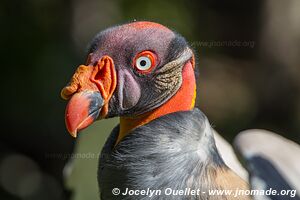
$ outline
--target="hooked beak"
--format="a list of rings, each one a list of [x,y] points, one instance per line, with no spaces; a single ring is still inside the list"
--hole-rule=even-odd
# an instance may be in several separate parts
[[[75,137],[77,136],[77,132],[87,127],[95,121],[98,117],[102,107],[104,103],[103,99],[99,92],[85,91],[77,93],[76,93],[69,101],[66,108],[65,116],[65,120],[67,129],[72,136]]]
[[[112,58],[108,56],[103,56],[98,62],[95,66],[87,66],[83,65],[79,66],[72,78],[69,85],[64,88],[61,93],[62,98],[69,99],[69,101],[66,108],[65,117],[66,126],[69,132],[73,137],[77,137],[77,133],[81,130],[87,127],[99,118],[105,118],[108,112],[108,104],[111,97],[116,87],[117,80],[116,79],[116,73]]]

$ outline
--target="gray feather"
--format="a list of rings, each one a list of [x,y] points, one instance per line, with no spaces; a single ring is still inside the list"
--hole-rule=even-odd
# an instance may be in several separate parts
[[[226,166],[217,151],[213,135],[212,129],[205,115],[198,108],[191,111],[173,113],[159,118],[145,125],[135,129],[127,136],[114,148],[114,144],[116,140],[119,130],[118,126],[113,130],[102,151],[100,161],[98,174],[101,196],[102,200],[111,199],[178,199],[178,196],[155,196],[151,197],[141,196],[114,196],[111,192],[113,188],[120,188],[123,192],[125,188],[134,189],[162,189],[166,188],[179,189],[191,188],[206,191],[209,189],[217,189],[213,182],[214,176],[217,170]],[[219,196],[209,197],[207,193],[200,196],[194,196],[180,197],[180,199],[227,199]]]

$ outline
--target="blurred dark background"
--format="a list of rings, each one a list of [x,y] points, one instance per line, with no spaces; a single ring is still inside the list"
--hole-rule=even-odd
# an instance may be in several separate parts
[[[97,32],[111,26],[135,20],[149,20],[164,24],[182,34],[190,43],[197,55],[200,74],[197,105],[205,112],[216,130],[230,142],[240,131],[251,128],[261,128],[273,131],[299,143],[300,139],[300,30],[300,1],[296,0],[279,1],[263,0],[244,1],[234,0],[223,1],[211,0],[183,0],[163,1],[159,0],[145,1],[121,0],[108,1],[100,0],[1,0],[0,7],[1,82],[2,90],[1,101],[0,168],[0,198],[9,200],[18,199],[70,199],[72,192],[66,186],[63,176],[63,169],[74,148],[76,141],[68,135],[64,125],[64,110],[66,103],[60,97],[60,90],[67,82],[78,65],[84,63],[87,44]],[[100,145],[106,136],[101,135]],[[112,127],[117,120],[110,122]]]

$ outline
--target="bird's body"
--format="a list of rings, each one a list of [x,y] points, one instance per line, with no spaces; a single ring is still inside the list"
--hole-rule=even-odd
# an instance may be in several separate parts
[[[101,197],[103,200],[108,199],[193,199],[234,199],[234,193],[236,189],[246,190],[248,185],[244,182],[225,165],[217,150],[214,139],[212,129],[205,115],[198,108],[190,111],[172,113],[156,119],[145,125],[135,129],[118,144],[114,146],[119,133],[119,125],[114,129],[108,139],[102,151],[100,161],[98,175]],[[175,191],[188,189],[198,191],[198,194],[191,195],[190,193],[181,196],[165,194],[167,188],[171,189]],[[124,193],[128,190],[148,190],[161,191],[161,194],[130,195]],[[218,190],[224,190],[232,190],[232,196],[225,197],[225,195],[209,195],[209,191]],[[114,188],[120,188],[121,194],[116,196],[111,193]],[[247,197],[240,196],[239,199],[247,199]]]

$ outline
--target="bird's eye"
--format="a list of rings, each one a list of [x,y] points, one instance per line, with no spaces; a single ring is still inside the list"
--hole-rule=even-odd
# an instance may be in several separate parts
[[[151,71],[156,64],[156,58],[155,54],[150,51],[144,51],[138,54],[137,55],[134,60],[134,65],[137,70],[141,73],[147,73]]]

